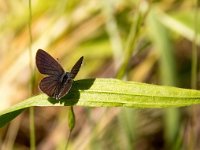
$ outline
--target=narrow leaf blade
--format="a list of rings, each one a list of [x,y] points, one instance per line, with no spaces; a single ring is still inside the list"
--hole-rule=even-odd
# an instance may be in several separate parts
[[[114,107],[119,106],[117,107],[151,108],[159,108],[176,107],[180,107],[187,106],[195,104],[200,104],[200,91],[196,90],[184,89],[166,86],[161,86],[149,84],[128,81],[124,81],[115,79],[96,78],[98,79],[87,79],[75,81],[69,93],[59,101],[58,101],[43,94],[31,97],[19,103],[0,113],[0,125],[2,126],[18,115],[20,111],[26,108],[34,106],[71,106],[73,105],[89,107]],[[7,115],[5,114],[9,114],[10,119],[6,119]]]

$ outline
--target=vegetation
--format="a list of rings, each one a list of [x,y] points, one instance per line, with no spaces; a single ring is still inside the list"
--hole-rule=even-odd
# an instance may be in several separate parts
[[[2,19],[0,23],[0,64],[0,128],[0,149],[64,149],[68,142],[68,149],[138,149],[142,150],[151,149],[197,149],[199,145],[198,136],[199,132],[198,120],[199,106],[194,104],[200,104],[199,77],[198,63],[199,30],[199,3],[192,1],[156,1],[104,0],[100,1],[96,0],[44,1],[16,1],[0,1],[0,14]],[[68,95],[59,101],[40,93],[37,85],[43,77],[35,67],[35,53],[39,48],[47,51],[59,61],[66,70],[70,70],[79,57],[84,55],[84,63]],[[66,139],[70,134],[70,140]]]

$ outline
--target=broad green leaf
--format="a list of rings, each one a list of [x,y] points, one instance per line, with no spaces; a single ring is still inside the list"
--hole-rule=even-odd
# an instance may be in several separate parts
[[[44,94],[37,95],[29,98],[19,103],[0,113],[0,125],[1,127],[14,118],[24,109],[33,106],[71,106],[73,105],[89,107],[124,107],[147,108],[157,108],[176,107],[187,106],[200,103],[200,91],[194,90],[184,89],[166,86],[161,86],[149,84],[128,81],[124,81],[116,79],[96,78],[98,79],[87,79],[75,81],[72,88],[68,94],[64,98],[59,101],[49,97]]]
[[[0,127],[2,127],[3,126],[14,118],[18,116],[24,109],[16,109],[16,110],[8,112],[2,113],[1,112],[0,121]]]

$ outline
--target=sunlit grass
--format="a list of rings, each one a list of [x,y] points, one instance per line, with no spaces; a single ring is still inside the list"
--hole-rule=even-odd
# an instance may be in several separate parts
[[[153,84],[164,84],[190,88],[191,57],[193,37],[196,33],[196,42],[199,46],[199,31],[194,29],[194,13],[199,12],[194,10],[194,5],[192,1],[167,1],[153,2],[149,3],[145,1],[127,1],[113,0],[109,2],[105,0],[100,3],[99,1],[53,1],[45,2],[37,1],[32,1],[33,14],[32,27],[33,42],[32,47],[33,54],[32,59],[35,60],[35,54],[37,49],[41,48],[47,51],[56,58],[64,66],[65,70],[69,70],[80,56],[85,56],[85,61],[76,79],[83,79],[93,77],[115,77],[117,72],[120,79],[125,76],[128,81],[132,80],[140,82],[147,82]],[[99,107],[105,105],[96,102],[98,108],[79,107],[75,107],[76,123],[74,130],[72,133],[72,139],[69,143],[69,148],[76,149],[81,147],[87,149],[102,148],[117,149],[138,149],[141,142],[144,147],[161,148],[170,148],[170,139],[163,138],[166,132],[173,136],[176,145],[173,149],[178,149],[177,144],[187,148],[188,143],[187,138],[191,136],[188,128],[197,129],[185,120],[192,119],[197,122],[196,118],[187,117],[193,114],[197,114],[198,107],[195,112],[191,112],[189,108],[180,109],[179,113],[175,111],[169,112],[170,115],[164,115],[164,109],[152,109],[152,111],[140,109],[130,109],[123,111],[119,108],[110,108],[106,110]],[[29,62],[30,58],[28,52],[29,43],[28,22],[29,10],[27,1],[2,1],[0,4],[0,14],[1,18],[0,25],[0,99],[0,110],[5,110],[25,99],[32,98],[29,94],[28,87],[29,87],[31,74],[29,66]],[[35,113],[36,121],[36,142],[37,148],[48,148],[48,143],[51,142],[54,148],[63,148],[66,143],[66,136],[69,131],[63,127],[67,125],[66,120],[67,114],[56,120],[61,113],[62,108],[58,107],[46,108],[37,108]],[[25,143],[15,140],[20,135],[22,141],[24,137],[22,133],[27,131],[28,126],[24,127],[27,117],[26,113],[19,116],[24,118],[18,121],[19,126],[19,130],[16,134],[11,129],[7,132],[6,128],[2,128],[0,135],[3,147],[9,145],[20,148],[26,147]],[[36,74],[36,82],[34,88],[34,94],[41,93],[38,89],[37,84],[42,77],[34,67]],[[154,137],[158,140],[162,140],[161,146],[152,141],[147,137]],[[144,11],[147,8],[149,8],[145,15],[140,18],[140,11]],[[44,111],[45,109],[56,110],[55,114]],[[192,140],[195,141],[197,133],[193,133]],[[42,113],[37,114],[40,111],[44,113],[43,119],[39,118]],[[153,11],[156,21],[151,18]],[[105,85],[98,90],[106,90]],[[175,135],[171,134],[173,130],[178,133]],[[26,138],[30,138],[28,132]],[[193,147],[198,146],[194,142]],[[48,130],[44,127],[49,125]],[[38,130],[42,133],[37,135]],[[184,41],[181,45],[179,41]],[[197,89],[199,88],[197,79]],[[173,119],[178,120],[173,123]],[[184,109],[188,111],[183,113]],[[178,118],[180,114],[182,119]],[[173,124],[169,125],[171,120]],[[189,135],[185,138],[183,135]],[[121,91],[126,88],[122,87]],[[97,96],[97,100],[101,96]],[[117,102],[113,98],[113,102]],[[91,106],[87,104],[83,106]],[[47,120],[44,118],[52,118]],[[39,122],[43,122],[42,126]]]

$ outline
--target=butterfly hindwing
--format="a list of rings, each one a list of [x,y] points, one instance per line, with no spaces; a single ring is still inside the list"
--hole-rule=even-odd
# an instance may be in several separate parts
[[[66,80],[66,81],[62,86],[58,95],[58,99],[62,98],[64,96],[68,93],[72,86],[73,80],[70,78]]]
[[[54,97],[55,93],[59,86],[59,81],[57,77],[55,76],[50,76],[43,78],[40,82],[39,87],[41,90],[42,91],[48,95],[48,96],[53,97]]]

